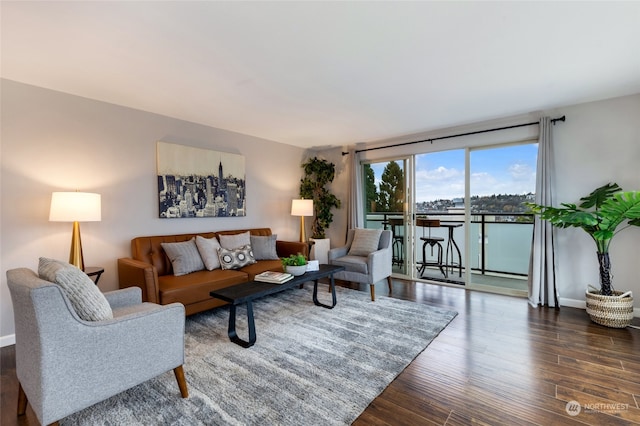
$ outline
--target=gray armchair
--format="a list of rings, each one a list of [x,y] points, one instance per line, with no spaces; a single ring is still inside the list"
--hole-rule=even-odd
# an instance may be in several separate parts
[[[184,360],[184,333],[185,315],[183,305],[176,303],[162,306],[150,303],[141,303],[141,290],[135,287],[104,293],[113,311],[113,319],[101,321],[85,321],[79,317],[66,296],[58,285],[41,279],[31,269],[21,268],[7,271],[8,284],[11,294],[15,319],[16,369],[19,386],[18,415],[24,414],[29,401],[38,419],[43,425],[57,422],[67,416],[173,369],[182,397],[189,396],[182,367]]]
[[[353,255],[349,253],[353,244],[356,230],[351,228],[348,233],[346,245],[342,247],[331,249],[328,254],[328,258],[329,264],[344,266],[345,270],[334,274],[335,278],[351,282],[370,284],[371,300],[375,302],[375,284],[386,277],[388,284],[390,294],[392,290],[392,282],[391,278],[392,268],[392,233],[389,229],[381,232],[377,247],[377,250],[373,251],[368,254],[357,255]]]

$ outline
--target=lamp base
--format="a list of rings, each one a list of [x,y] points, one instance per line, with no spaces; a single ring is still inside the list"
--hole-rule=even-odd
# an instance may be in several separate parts
[[[306,236],[305,229],[304,216],[300,216],[300,242],[306,242]]]
[[[69,263],[77,267],[84,272],[84,264],[82,248],[80,232],[79,222],[75,221],[73,224],[73,228],[69,260]]]

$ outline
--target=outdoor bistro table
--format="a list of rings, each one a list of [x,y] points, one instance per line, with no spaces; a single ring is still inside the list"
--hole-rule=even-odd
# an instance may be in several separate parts
[[[459,222],[440,222],[440,227],[448,228],[448,239],[445,252],[445,259],[446,267],[452,270],[457,266],[459,270],[459,277],[461,277],[462,265],[462,258],[460,249],[456,242],[454,238],[454,230],[455,228],[463,226],[463,224]],[[458,262],[454,264],[454,248],[457,253],[458,258]]]
[[[463,223],[459,222],[448,222],[438,221],[438,227],[447,228],[448,230],[448,238],[445,251],[444,267],[448,270],[458,267],[459,277],[461,277],[462,265],[462,260],[461,251],[454,238],[454,229],[463,226]],[[431,220],[423,218],[417,218],[416,221],[417,226],[429,227],[428,223]],[[458,262],[454,263],[455,255],[456,253]]]

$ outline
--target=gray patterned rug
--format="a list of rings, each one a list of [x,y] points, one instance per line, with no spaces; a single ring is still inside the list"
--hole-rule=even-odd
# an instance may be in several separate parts
[[[170,372],[64,419],[62,425],[346,425],[353,422],[369,404],[439,333],[455,317],[457,313],[421,304],[379,296],[373,304],[367,293],[337,287],[338,305],[332,310],[315,306],[311,299],[312,285],[307,284],[304,289],[294,289],[257,300],[254,304],[257,335],[257,343],[248,350],[230,342],[226,334],[229,309],[225,307],[188,317],[186,323],[186,363],[184,367],[190,395],[188,399],[181,399],[174,375]],[[246,310],[238,308],[238,335],[246,339],[245,319]],[[319,299],[327,304],[330,295],[322,284]]]

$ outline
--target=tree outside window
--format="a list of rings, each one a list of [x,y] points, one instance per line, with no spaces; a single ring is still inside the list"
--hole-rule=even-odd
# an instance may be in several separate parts
[[[391,161],[385,166],[379,186],[378,198],[375,209],[379,212],[402,212],[405,196],[404,173],[400,166],[395,161]]]

